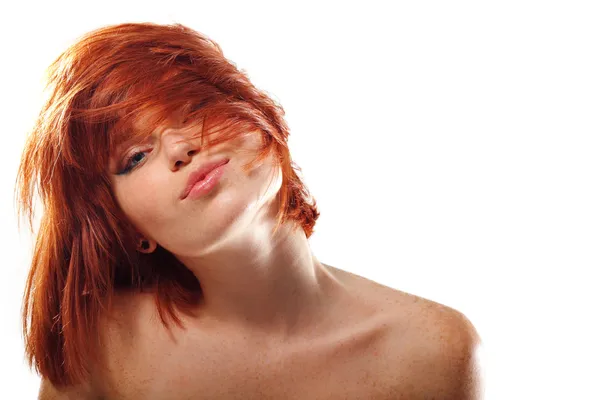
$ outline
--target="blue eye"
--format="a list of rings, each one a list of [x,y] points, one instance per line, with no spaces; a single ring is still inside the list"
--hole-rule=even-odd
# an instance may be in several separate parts
[[[137,152],[127,159],[124,169],[117,174],[120,175],[126,174],[134,168],[137,164],[143,160],[143,157],[141,160],[138,156],[145,154],[147,152]],[[132,162],[137,161],[136,164]]]

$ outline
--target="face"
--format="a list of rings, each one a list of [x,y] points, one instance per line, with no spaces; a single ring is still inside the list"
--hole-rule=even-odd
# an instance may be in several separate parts
[[[248,132],[238,136],[234,140],[200,151],[200,138],[191,138],[192,133],[179,127],[169,127],[149,140],[148,144],[133,144],[112,154],[109,167],[113,191],[118,203],[130,221],[144,238],[153,240],[176,256],[187,257],[197,257],[208,252],[244,230],[251,230],[257,214],[275,206],[275,200],[281,185],[281,170],[272,159],[265,160],[247,172],[242,169],[243,165],[251,160],[254,153],[261,145],[261,132]],[[202,164],[224,158],[229,159],[218,182],[210,192],[195,198],[191,195],[181,200],[181,195],[187,184],[190,174]]]

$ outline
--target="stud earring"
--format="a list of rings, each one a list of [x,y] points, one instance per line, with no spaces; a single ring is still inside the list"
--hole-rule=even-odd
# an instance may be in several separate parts
[[[148,241],[147,240],[143,240],[141,246],[143,250],[145,250],[149,249],[150,245]]]

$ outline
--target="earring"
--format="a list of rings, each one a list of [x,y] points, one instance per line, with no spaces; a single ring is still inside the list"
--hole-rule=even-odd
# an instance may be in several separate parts
[[[147,240],[143,240],[141,246],[142,249],[145,250],[149,249],[150,245],[148,241]]]

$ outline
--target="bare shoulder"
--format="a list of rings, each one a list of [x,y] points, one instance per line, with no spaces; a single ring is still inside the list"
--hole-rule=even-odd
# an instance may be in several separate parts
[[[139,352],[167,343],[171,340],[172,333],[165,329],[159,314],[154,293],[121,291],[114,294],[111,305],[101,316],[99,322],[99,329],[103,347],[101,361],[101,367],[109,367],[118,360],[127,357],[132,359]]]
[[[333,267],[327,266],[330,272],[339,280],[350,287],[356,292],[362,293],[363,301],[375,304],[382,312],[388,315],[390,319],[404,326],[406,330],[427,340],[435,340],[441,337],[452,337],[454,341],[459,338],[468,339],[478,338],[476,330],[470,320],[461,312],[455,309],[437,302],[403,291],[384,285],[359,275]]]
[[[104,374],[106,365],[104,361],[111,358],[115,351],[120,351],[125,348],[123,340],[131,335],[123,335],[123,332],[130,332],[135,323],[131,316],[136,314],[130,312],[141,304],[148,302],[139,297],[123,293],[119,293],[114,296],[113,306],[109,310],[100,313],[97,327],[101,341],[100,351],[98,355],[101,359],[96,359],[87,366],[91,371],[91,380],[73,385],[63,386],[58,386],[52,383],[49,379],[42,377],[39,388],[38,395],[38,400],[95,400],[104,398],[103,380],[106,375]]]
[[[154,296],[148,293],[136,293],[125,291],[114,292],[110,306],[100,314],[98,328],[101,344],[100,352],[94,366],[94,373],[97,380],[97,385],[106,396],[115,395],[111,391],[116,381],[121,381],[122,366],[125,362],[136,360],[139,352],[154,345],[163,332],[159,327],[160,319],[156,312]]]
[[[467,318],[460,312],[452,308],[428,299],[403,291],[385,285],[354,273],[324,264],[336,279],[348,286],[356,293],[361,293],[364,302],[377,304],[377,308],[389,313],[392,318],[396,317],[401,318],[403,323],[408,323],[413,326],[422,326],[429,325],[440,326],[444,324],[460,324],[460,322],[470,324]]]
[[[393,363],[397,366],[397,376],[399,380],[410,381],[412,386],[419,389],[419,397],[428,398],[478,400],[483,398],[482,341],[475,327],[466,315],[456,309],[422,297],[389,287],[363,277],[334,268],[335,275],[364,293],[366,301],[376,303],[385,315],[385,321],[390,327],[385,346],[394,359]]]
[[[413,326],[404,340],[399,341],[398,345],[408,347],[407,354],[415,371],[420,371],[414,378],[422,383],[423,393],[426,397],[471,400],[483,399],[483,388],[482,341],[476,329],[471,322],[463,313],[450,307],[425,299],[421,299],[421,316]]]
[[[121,341],[123,345],[130,347],[134,341],[138,344],[140,339],[148,336],[150,330],[159,326],[160,319],[156,305],[154,293],[119,291],[114,293],[111,306],[101,315],[100,322],[100,328],[104,339],[116,344],[115,339]],[[156,335],[156,330],[151,333]]]
[[[399,326],[406,326],[405,333],[394,342],[399,354],[403,355],[402,362],[409,361],[410,376],[416,388],[421,390],[420,395],[424,398],[475,400],[483,400],[484,390],[482,356],[482,340],[476,328],[466,315],[459,310],[425,298],[404,292],[391,289],[396,297]]]

